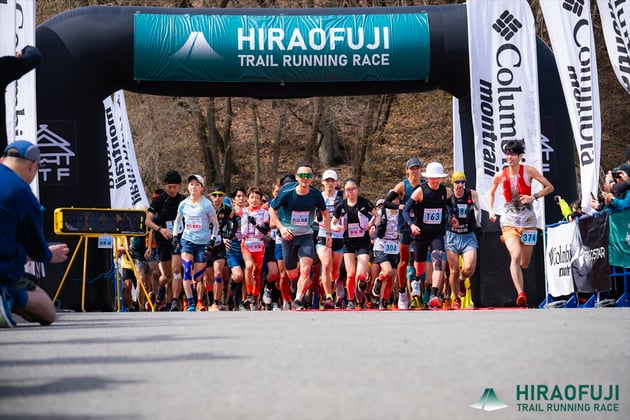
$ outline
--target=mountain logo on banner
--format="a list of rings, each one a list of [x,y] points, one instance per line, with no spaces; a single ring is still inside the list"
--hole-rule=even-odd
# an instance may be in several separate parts
[[[585,0],[564,0],[562,4],[562,7],[566,10],[573,13],[578,16],[581,16],[583,11],[584,1]]]
[[[495,392],[493,388],[485,388],[483,393],[479,400],[471,405],[469,407],[485,411],[493,411],[509,407],[509,406],[499,399]]]
[[[507,41],[508,41],[515,35],[518,30],[522,28],[522,23],[517,19],[506,9],[495,22],[491,27],[498,33]]]
[[[222,58],[210,45],[202,32],[191,32],[183,46],[178,51],[171,55],[171,58],[178,59],[220,59]]]

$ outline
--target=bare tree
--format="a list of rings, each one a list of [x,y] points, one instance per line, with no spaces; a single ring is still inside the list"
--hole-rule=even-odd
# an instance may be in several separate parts
[[[274,178],[278,171],[280,151],[280,149],[282,134],[288,110],[288,100],[280,100],[281,107],[279,116],[273,136],[273,145],[272,160],[272,164],[267,175],[270,178]]]
[[[259,130],[257,105],[256,100],[250,98],[250,108],[252,112],[252,122],[254,157],[254,185],[260,185],[260,141],[259,139],[260,135]]]

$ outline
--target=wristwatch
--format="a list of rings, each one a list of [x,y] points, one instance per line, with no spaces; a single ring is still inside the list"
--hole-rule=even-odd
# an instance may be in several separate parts
[[[534,193],[533,195],[536,201],[537,199],[538,201],[539,197],[538,193]]]

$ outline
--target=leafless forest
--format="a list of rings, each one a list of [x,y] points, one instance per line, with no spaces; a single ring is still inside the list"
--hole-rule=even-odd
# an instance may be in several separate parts
[[[204,175],[208,181],[221,180],[230,187],[258,185],[268,193],[274,178],[292,170],[298,160],[312,161],[317,173],[332,166],[342,177],[353,176],[361,180],[362,194],[373,200],[385,194],[404,174],[403,164],[408,157],[417,156],[424,162],[436,160],[442,162],[448,171],[452,170],[451,96],[443,92],[435,91],[427,93],[349,97],[316,97],[307,99],[261,100],[239,97],[163,97],[130,93],[126,94],[129,117],[143,182],[148,193],[160,186],[163,174],[170,169],[180,170],[182,174],[197,173]],[[463,1],[429,0],[253,0],[41,0],[36,3],[38,23],[66,10],[78,7],[100,5],[208,8],[341,7],[373,7],[461,3]],[[591,1],[596,41],[602,113],[602,170],[609,169],[623,161],[626,147],[630,144],[630,98],[615,78],[606,53],[597,6]],[[548,42],[538,0],[530,0],[536,20],[538,35]]]

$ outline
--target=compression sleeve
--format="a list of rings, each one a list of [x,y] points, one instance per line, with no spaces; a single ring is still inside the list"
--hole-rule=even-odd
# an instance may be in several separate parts
[[[414,221],[411,217],[410,212],[413,206],[418,203],[415,200],[409,199],[406,203],[404,208],[402,212],[403,217],[406,223],[410,226],[415,223]]]
[[[385,199],[384,206],[385,208],[398,210],[399,209],[399,205],[392,202],[396,199],[399,198],[399,194],[396,192],[390,189],[389,193]]]

